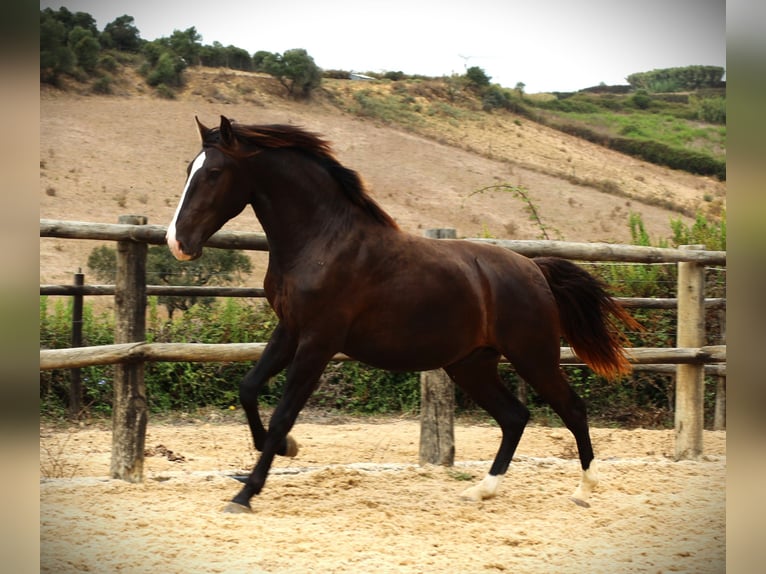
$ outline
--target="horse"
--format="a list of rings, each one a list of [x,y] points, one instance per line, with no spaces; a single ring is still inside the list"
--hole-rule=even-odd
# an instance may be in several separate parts
[[[245,125],[221,116],[219,127],[207,128],[195,117],[202,148],[189,165],[181,198],[166,234],[167,245],[176,258],[185,262],[200,256],[206,240],[250,204],[268,239],[269,257],[263,291],[279,321],[262,354],[240,383],[239,396],[259,458],[241,489],[223,510],[230,512],[252,512],[251,499],[262,491],[275,455],[296,457],[299,445],[289,432],[330,360],[338,353],[381,369],[396,371],[422,371],[443,368],[454,383],[494,418],[502,431],[500,446],[486,476],[461,494],[464,499],[479,501],[496,496],[529,418],[529,411],[500,380],[497,364],[504,356],[519,374],[557,413],[576,440],[582,474],[571,500],[584,507],[598,479],[584,401],[573,391],[559,365],[561,337],[567,339],[578,357],[603,377],[616,378],[632,370],[623,350],[627,338],[620,329],[639,325],[609,293],[603,283],[572,262],[554,257],[530,258],[501,247],[464,240],[429,239],[404,232],[368,193],[358,173],[338,162],[328,141],[316,134],[292,125]],[[259,415],[258,396],[265,382],[286,368],[286,386],[266,429]]]

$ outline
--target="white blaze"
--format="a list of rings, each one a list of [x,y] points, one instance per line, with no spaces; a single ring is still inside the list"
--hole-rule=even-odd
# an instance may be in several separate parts
[[[175,257],[180,260],[188,260],[192,258],[183,252],[179,243],[176,238],[176,222],[183,204],[192,179],[198,170],[201,168],[205,161],[205,153],[203,150],[194,160],[191,168],[178,205],[172,220],[167,230],[166,239],[168,246]]]

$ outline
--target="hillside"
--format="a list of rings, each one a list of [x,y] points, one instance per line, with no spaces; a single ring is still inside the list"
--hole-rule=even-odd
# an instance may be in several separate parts
[[[408,231],[418,234],[431,227],[455,227],[459,236],[491,236],[505,238],[540,238],[541,231],[520,199],[501,189],[473,192],[502,184],[524,186],[551,238],[578,241],[629,242],[628,214],[639,212],[652,238],[668,238],[671,218],[690,221],[687,214],[725,207],[725,184],[711,178],[696,176],[639,161],[506,112],[485,113],[467,100],[458,115],[452,106],[439,105],[444,95],[434,85],[422,84],[422,94],[413,98],[413,117],[388,120],[360,117],[359,103],[373,90],[392,90],[392,84],[326,80],[320,93],[308,103],[284,100],[281,86],[272,78],[256,74],[203,68],[187,70],[187,84],[174,100],[158,98],[137,76],[128,72],[115,84],[113,96],[87,95],[77,84],[64,91],[41,86],[40,117],[40,218],[111,222],[127,212],[147,215],[151,224],[166,225],[172,217],[184,183],[186,165],[199,149],[193,116],[213,125],[221,114],[245,123],[293,123],[329,138],[341,162],[359,172],[375,198]],[[40,239],[41,283],[71,282],[71,275],[85,265],[94,242]],[[260,230],[254,215],[247,211],[228,224],[227,230]],[[264,254],[253,254],[256,269],[248,284],[260,285],[265,261]]]

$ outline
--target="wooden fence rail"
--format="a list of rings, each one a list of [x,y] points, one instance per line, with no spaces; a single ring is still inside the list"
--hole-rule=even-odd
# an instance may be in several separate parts
[[[115,345],[40,350],[40,369],[75,368],[101,364],[116,364],[111,476],[131,481],[142,480],[143,450],[146,422],[146,401],[142,366],[148,361],[254,361],[261,356],[266,343],[219,344],[146,343],[144,329],[147,295],[198,295],[232,297],[263,297],[263,289],[218,287],[149,286],[145,284],[146,244],[165,244],[166,227],[147,225],[142,216],[122,216],[118,225],[72,221],[40,220],[40,237],[118,241],[118,277],[116,285],[40,285],[40,295],[114,295],[116,318]],[[726,299],[704,299],[704,265],[726,265],[726,252],[697,249],[674,249],[594,243],[576,243],[556,241],[520,241],[485,239],[469,239],[508,248],[527,256],[556,256],[579,261],[634,263],[675,263],[690,277],[689,288],[679,289],[679,299],[619,298],[626,307],[675,308],[684,316],[691,344],[678,341],[678,348],[635,348],[626,350],[630,362],[639,367],[666,369],[675,367],[677,374],[694,373],[689,383],[677,387],[676,416],[676,458],[691,458],[701,453],[701,427],[698,414],[701,410],[700,380],[705,369],[725,375],[726,345],[704,346],[704,321],[699,325],[700,310],[706,307],[725,309]],[[264,234],[219,231],[206,242],[207,247],[268,251],[268,243]],[[561,364],[581,364],[580,359],[568,348],[561,348]],[[440,238],[454,237],[454,232],[431,234]],[[437,460],[449,464],[451,459],[440,454]],[[349,360],[345,355],[337,355],[334,360]],[[691,316],[685,309],[696,311]],[[677,431],[685,429],[682,437]]]
[[[158,285],[146,285],[146,292],[147,296],[191,296],[265,298],[265,291],[261,288],[244,288],[209,286],[180,286]],[[67,296],[98,296],[115,295],[115,285],[40,285],[40,295]],[[671,304],[668,308],[675,307]]]
[[[158,245],[165,245],[166,227],[154,225],[112,224],[40,219],[40,237],[46,237],[116,241],[132,241]],[[205,246],[232,249],[268,251],[268,243],[265,234],[250,232],[241,232],[219,231],[206,242]]]
[[[69,368],[78,368],[97,365],[130,363],[147,361],[156,362],[241,362],[259,360],[267,343],[240,343],[218,344],[194,343],[158,343],[136,342],[64,349],[49,349],[40,351],[40,369],[45,370]],[[656,364],[691,364],[724,363],[726,359],[726,345],[714,345],[695,348],[658,348],[640,347],[628,349],[628,359],[633,365]],[[560,363],[565,364],[583,364],[570,347],[562,347]],[[353,360],[343,354],[336,354],[332,360],[337,361]]]
[[[209,286],[188,286],[146,285],[146,294],[150,296],[194,296],[260,298],[265,297],[265,291],[261,288],[248,288]],[[40,295],[53,296],[109,296],[115,294],[115,285],[66,285],[44,284],[40,286]],[[661,298],[615,297],[625,308],[666,309],[676,309],[678,304],[678,298]],[[726,298],[705,298],[704,302],[705,308],[726,308]]]
[[[726,265],[726,251],[691,250],[597,243],[586,243],[540,240],[507,240],[470,238],[471,241],[490,243],[512,250],[527,256],[557,256],[573,260],[586,261],[649,263],[675,263],[688,261],[712,265]],[[165,243],[165,227],[153,225],[135,225],[94,223],[40,219],[40,237],[121,241],[135,241],[161,245]],[[206,242],[205,246],[233,249],[268,251],[268,243],[265,235],[259,233],[219,231]]]

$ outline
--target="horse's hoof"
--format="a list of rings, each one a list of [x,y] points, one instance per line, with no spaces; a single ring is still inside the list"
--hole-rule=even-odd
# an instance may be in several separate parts
[[[588,502],[578,498],[574,497],[569,497],[569,499],[577,505],[584,508],[590,508],[591,505]]]
[[[292,458],[298,455],[299,449],[299,445],[295,439],[290,435],[288,435],[285,440],[286,440],[286,448],[284,456]]]
[[[479,489],[475,486],[466,489],[459,494],[459,499],[463,501],[470,502],[481,502],[483,498]]]
[[[252,509],[248,506],[237,503],[232,501],[225,506],[223,510],[224,513],[239,514],[247,514],[252,513]]]

